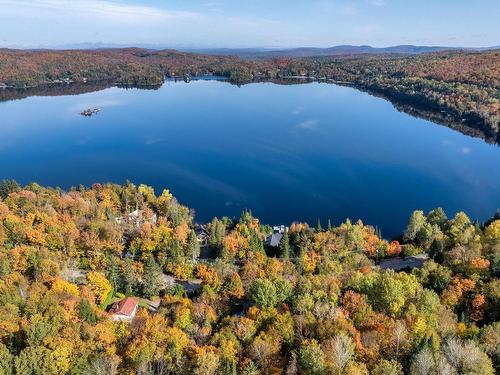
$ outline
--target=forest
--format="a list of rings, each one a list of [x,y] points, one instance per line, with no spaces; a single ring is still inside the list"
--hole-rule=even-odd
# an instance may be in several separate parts
[[[384,240],[376,227],[348,220],[337,226],[294,222],[284,231],[278,247],[267,246],[265,240],[274,230],[245,210],[239,219],[215,218],[204,226],[196,223],[193,211],[179,203],[167,189],[157,193],[147,185],[97,183],[90,187],[78,186],[67,191],[30,184],[24,187],[9,179],[0,183],[0,373],[7,375],[127,375],[206,374],[210,375],[307,374],[397,375],[494,374],[500,370],[500,214],[483,223],[472,220],[462,211],[448,217],[442,209],[413,212],[401,237]],[[127,296],[138,301],[138,310],[131,322],[111,320],[110,307]],[[410,257],[422,253],[428,259],[419,267],[400,270],[384,269],[378,264],[382,259]]]
[[[53,51],[32,51],[0,49],[0,88],[29,88],[52,84],[65,85],[72,83],[94,85],[100,83],[148,87],[162,85],[166,76],[173,77],[212,75],[228,77],[231,82],[239,84],[265,80],[281,80],[291,77],[309,79],[346,84],[381,96],[393,102],[397,108],[411,107],[410,112],[416,113],[423,112],[432,114],[425,116],[470,135],[479,136],[491,143],[500,143],[500,50],[480,52],[454,51],[409,55],[385,54],[381,55],[325,56],[314,57],[243,60],[235,56],[220,56],[185,53],[172,50],[149,50],[137,48],[122,49]],[[0,97],[24,96],[17,91],[1,90]]]

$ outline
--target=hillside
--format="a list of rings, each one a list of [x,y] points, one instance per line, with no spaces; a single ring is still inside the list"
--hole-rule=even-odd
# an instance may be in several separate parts
[[[121,84],[138,85],[158,85],[163,83],[165,74],[189,74],[216,73],[223,72],[227,66],[235,62],[235,58],[193,54],[169,50],[156,51],[136,48],[124,49],[78,50],[55,51],[51,50],[30,51],[26,50],[0,50],[0,84],[19,88],[36,86],[53,83],[111,81]]]
[[[483,225],[471,222],[463,211],[448,218],[442,209],[413,212],[399,241],[385,241],[372,226],[347,220],[338,227],[312,228],[306,223],[292,223],[275,248],[264,244],[273,230],[245,211],[238,220],[214,219],[209,225],[196,225],[190,210],[177,202],[167,189],[158,196],[148,185],[94,184],[90,189],[81,186],[68,192],[32,184],[23,188],[13,181],[0,182],[0,373],[9,375],[166,374],[392,374],[456,373],[490,375],[499,370],[499,283],[500,219],[496,217]],[[405,264],[397,257],[421,254],[415,268],[396,273],[389,264]],[[114,311],[122,311],[118,301],[127,301],[122,313],[132,321],[117,321]],[[212,258],[200,258],[200,246]],[[377,262],[383,258],[393,259],[379,267]]]
[[[383,56],[343,57],[342,58],[324,57],[290,60],[286,67],[286,74],[311,76],[349,83],[357,87],[380,94],[397,104],[407,104],[429,110],[444,113],[447,118],[469,126],[484,133],[484,138],[497,144],[500,140],[499,126],[500,120],[500,50],[479,53],[463,52],[446,52],[403,57]]]
[[[169,50],[161,51],[130,48],[126,49],[43,51],[0,50],[0,86],[20,88],[33,87],[47,84],[105,82],[115,84],[149,86],[162,84],[165,76],[176,76],[208,74],[227,76],[233,83],[242,84],[258,80],[272,80],[298,77],[352,85],[356,87],[385,97],[400,107],[408,106],[415,107],[414,111],[435,112],[431,117],[445,124],[453,123],[452,128],[463,129],[464,133],[480,136],[490,142],[497,144],[500,140],[500,50],[477,52],[446,52],[405,55],[382,54],[330,56],[244,60],[234,56],[220,56],[185,53]]]

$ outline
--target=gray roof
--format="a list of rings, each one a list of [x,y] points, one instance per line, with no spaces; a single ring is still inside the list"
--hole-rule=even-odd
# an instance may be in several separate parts
[[[381,269],[392,269],[396,271],[402,270],[406,268],[412,269],[414,268],[418,268],[422,267],[423,263],[428,259],[428,254],[419,254],[414,256],[410,256],[403,259],[401,258],[392,258],[381,260],[379,265]]]
[[[266,239],[265,244],[272,247],[276,247],[279,246],[280,243],[283,236],[283,234],[279,233],[274,233]]]

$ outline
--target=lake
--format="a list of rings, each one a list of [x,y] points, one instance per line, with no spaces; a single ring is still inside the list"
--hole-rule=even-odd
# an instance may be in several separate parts
[[[429,210],[441,205],[450,216],[463,209],[472,219],[485,220],[492,216],[500,204],[500,149],[483,141],[398,111],[387,101],[352,88],[323,83],[284,85],[269,83],[254,83],[240,87],[216,80],[196,80],[189,83],[168,81],[158,90],[123,89],[114,87],[81,95],[37,96],[0,103],[0,179],[13,178],[24,184],[32,181],[61,188],[107,181],[122,183],[128,180],[153,186],[158,194],[166,187],[184,204],[195,210],[197,222],[205,222],[216,216],[237,216],[247,207],[266,224],[286,224],[299,219],[314,225],[319,217],[324,224],[330,218],[335,225],[348,217],[354,220],[360,219],[381,229],[384,236],[390,237],[402,231],[411,212],[416,209]],[[82,117],[79,112],[90,107],[100,107],[101,111],[93,117]]]

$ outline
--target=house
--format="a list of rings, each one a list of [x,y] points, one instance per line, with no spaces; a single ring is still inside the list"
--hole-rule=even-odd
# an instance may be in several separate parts
[[[210,234],[209,236],[208,230],[206,225],[196,223],[194,226],[195,233],[197,237],[200,247],[204,247],[208,246],[209,242]]]
[[[265,245],[273,247],[278,247],[280,244],[283,234],[281,233],[274,233],[272,234],[266,238],[265,243]]]
[[[137,302],[134,298],[128,297],[118,302],[114,303],[109,312],[111,314],[114,321],[126,321],[130,322],[135,316],[137,312],[138,306]]]
[[[152,224],[156,224],[158,220],[157,214],[151,212],[151,210],[144,211],[137,209],[123,217],[118,217],[115,219],[117,223],[121,225],[124,224],[130,224],[135,226],[138,228],[145,222],[149,222]]]
[[[266,238],[264,244],[271,247],[278,247],[280,244],[283,237],[284,233],[288,232],[289,228],[283,225],[279,225],[281,226],[273,226],[273,233]]]
[[[289,230],[290,229],[286,226],[282,225],[278,226],[273,226],[273,232],[282,234]]]

